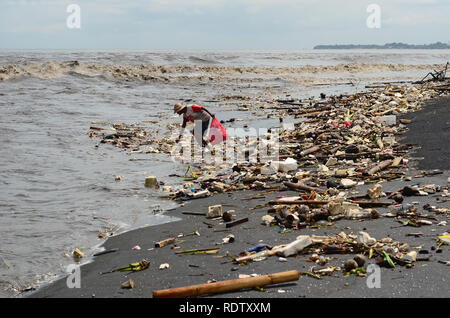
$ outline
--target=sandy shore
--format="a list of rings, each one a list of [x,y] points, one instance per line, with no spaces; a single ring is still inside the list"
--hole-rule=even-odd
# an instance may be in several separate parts
[[[280,196],[295,196],[299,193],[288,191],[270,193],[253,200],[242,200],[254,196],[257,192],[248,190],[221,194],[206,198],[189,201],[182,207],[165,213],[180,217],[180,221],[135,230],[109,238],[104,244],[105,250],[118,249],[114,252],[94,257],[94,261],[81,267],[81,288],[68,288],[65,277],[24,296],[36,298],[49,297],[122,297],[127,298],[152,297],[153,291],[157,290],[239,278],[239,274],[256,274],[261,275],[292,270],[309,272],[313,266],[322,268],[316,264],[308,261],[310,255],[300,255],[289,257],[282,263],[276,255],[259,262],[251,262],[244,266],[234,263],[224,256],[228,253],[234,256],[256,245],[263,243],[273,246],[290,243],[299,235],[336,235],[341,232],[349,234],[364,231],[377,239],[388,238],[407,244],[430,259],[426,261],[417,261],[411,269],[398,265],[394,268],[381,268],[381,288],[368,288],[367,277],[345,276],[342,270],[318,279],[308,276],[300,276],[299,281],[266,287],[263,292],[254,289],[202,297],[234,298],[238,297],[255,298],[344,297],[449,297],[448,284],[448,267],[438,261],[450,261],[448,244],[436,250],[437,237],[448,230],[448,226],[437,225],[442,221],[448,221],[447,214],[439,214],[434,224],[417,227],[404,226],[392,218],[382,217],[378,219],[361,221],[341,220],[331,225],[318,228],[307,228],[282,234],[278,226],[267,227],[261,224],[261,217],[267,213],[267,207],[254,208]],[[383,184],[383,192],[391,192],[408,185],[434,184],[448,186],[449,168],[448,154],[450,147],[448,133],[448,113],[450,109],[450,97],[429,102],[422,110],[402,116],[413,120],[403,142],[416,144],[422,147],[413,157],[423,157],[423,160],[410,162],[407,176],[416,176],[420,173],[412,167],[418,164],[418,169],[442,169],[444,173],[428,177],[414,177],[409,181],[396,181]],[[211,220],[202,215],[186,215],[182,212],[206,212],[208,206],[222,203],[224,210],[235,210],[235,220],[248,217],[248,221],[228,229],[220,220]],[[419,208],[427,203],[442,208],[450,208],[450,203],[441,201],[438,193],[434,195],[405,197],[404,206],[415,203]],[[101,274],[143,259],[150,260],[150,267],[143,271],[132,273],[117,272]],[[178,245],[180,249],[173,249],[169,246],[155,249],[155,242],[198,230],[200,235],[184,237]],[[176,255],[175,251],[215,247],[221,248],[216,255]],[[343,267],[344,261],[354,256],[337,254],[325,265]],[[122,289],[120,285],[132,278],[135,284],[134,289]],[[236,237],[233,243],[218,245],[230,233]],[[355,188],[361,194],[365,194],[369,184]],[[171,266],[167,269],[159,269],[164,262]],[[388,208],[379,208],[381,214],[387,212]],[[141,250],[132,250],[135,245],[140,245]],[[407,234],[422,232],[418,237]],[[368,264],[375,264],[375,259],[369,259]]]

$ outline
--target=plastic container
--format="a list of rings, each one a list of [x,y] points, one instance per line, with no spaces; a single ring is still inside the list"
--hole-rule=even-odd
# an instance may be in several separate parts
[[[148,187],[156,187],[158,186],[157,179],[155,176],[148,176],[150,177],[146,177],[145,182],[145,186]]]
[[[210,218],[222,217],[222,205],[215,205],[213,206],[209,206],[208,210],[207,217]]]
[[[282,161],[273,161],[271,164],[271,165],[274,169],[279,171],[282,172],[286,172],[290,171],[295,170],[299,167],[298,166],[297,160],[296,160],[292,158],[287,158],[286,160]]]

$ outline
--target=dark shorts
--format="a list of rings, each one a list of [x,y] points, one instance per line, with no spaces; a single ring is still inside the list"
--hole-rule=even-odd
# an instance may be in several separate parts
[[[202,133],[202,136],[204,136],[206,131],[208,130],[209,126],[209,121],[206,121],[202,122],[201,126],[202,130],[201,129]],[[192,135],[194,135],[195,131],[195,127],[193,131],[192,129]]]
[[[204,136],[206,131],[207,131],[207,130],[209,126],[209,121],[205,121],[203,122],[202,123],[202,136]]]

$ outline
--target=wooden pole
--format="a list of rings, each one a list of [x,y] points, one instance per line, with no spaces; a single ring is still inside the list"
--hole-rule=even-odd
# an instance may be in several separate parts
[[[244,219],[237,220],[233,222],[228,223],[226,224],[226,228],[229,228],[239,224],[244,223],[248,221],[248,218],[242,218]]]
[[[175,298],[195,296],[206,294],[212,294],[229,292],[238,290],[264,286],[298,280],[300,275],[299,271],[295,270],[276,273],[255,277],[210,283],[189,286],[170,289],[160,290],[153,291],[153,298]]]
[[[301,183],[284,182],[284,185],[291,189],[300,190],[311,192],[323,193],[323,191],[313,187],[307,186]]]
[[[306,156],[304,155],[310,154],[316,152],[320,150],[320,147],[318,146],[314,146],[310,148],[302,151],[300,153],[301,156]]]
[[[387,160],[378,164],[364,173],[366,175],[367,175],[371,176],[380,171],[390,166],[393,162],[393,160]]]

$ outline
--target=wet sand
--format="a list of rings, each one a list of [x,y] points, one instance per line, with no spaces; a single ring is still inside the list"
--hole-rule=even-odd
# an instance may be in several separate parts
[[[198,231],[200,236],[185,237],[186,242],[179,244],[182,250],[219,247],[215,243],[222,242],[222,238],[230,234],[235,236],[235,242],[221,246],[220,251],[217,255],[224,255],[228,252],[235,255],[260,243],[265,243],[272,246],[292,242],[299,234],[335,235],[343,231],[347,233],[365,231],[377,239],[388,237],[400,242],[407,243],[412,247],[422,245],[432,256],[431,261],[419,262],[411,269],[399,266],[393,269],[381,268],[381,288],[369,289],[366,284],[366,278],[353,276],[344,277],[342,270],[331,277],[324,277],[320,280],[304,276],[292,283],[267,287],[264,292],[249,290],[201,297],[222,297],[226,298],[243,297],[253,298],[308,297],[448,297],[448,267],[436,261],[449,259],[448,245],[442,247],[443,252],[438,254],[431,250],[431,246],[436,246],[436,237],[448,228],[435,225],[416,228],[403,226],[391,218],[384,218],[361,222],[349,220],[338,221],[334,226],[327,226],[320,229],[304,229],[284,234],[278,233],[279,227],[266,228],[261,223],[261,218],[265,213],[266,208],[249,211],[250,208],[276,198],[280,193],[270,195],[263,199],[243,201],[241,197],[249,197],[255,194],[252,190],[233,193],[217,195],[209,198],[192,201],[184,207],[170,212],[170,214],[184,217],[182,221],[155,226],[132,231],[110,238],[104,244],[105,250],[120,249],[116,252],[95,257],[95,261],[81,268],[81,288],[68,289],[64,278],[30,295],[30,297],[151,297],[154,290],[179,287],[204,283],[210,280],[224,280],[237,279],[240,274],[266,274],[292,270],[309,271],[312,266],[321,267],[305,261],[311,256],[301,255],[287,258],[287,262],[280,262],[277,255],[260,262],[252,262],[245,266],[236,265],[225,258],[216,258],[211,255],[176,255],[174,250],[168,246],[147,251],[154,246],[155,242],[184,233]],[[235,209],[238,219],[248,217],[249,221],[225,231],[225,226],[217,221],[208,220],[203,216],[182,215],[182,211],[205,211],[208,205],[224,203],[230,204],[226,208]],[[130,274],[117,272],[100,275],[100,273],[118,268],[145,258],[150,261],[150,269]],[[435,197],[408,197],[404,204],[420,201],[419,207],[426,203],[436,204]],[[440,177],[414,179],[406,184],[429,183],[444,184],[444,178]],[[334,259],[327,264],[343,267],[343,262],[353,255],[333,255]],[[405,184],[400,182],[392,182],[383,186],[386,191],[394,191]],[[121,289],[121,284],[132,278],[136,288],[128,290]],[[418,238],[405,235],[421,231],[423,236]],[[170,269],[160,270],[159,266],[164,263],[170,264]],[[218,224],[210,229],[204,222]],[[142,249],[138,251],[131,249],[138,244]],[[295,192],[283,192],[282,195],[295,195]],[[449,202],[439,205],[439,207],[450,207]],[[445,215],[440,215],[439,221],[446,220]],[[382,213],[388,209],[378,209]],[[373,259],[368,263],[374,263]]]
[[[424,108],[418,111],[406,114],[402,118],[413,120],[408,126],[409,130],[404,134],[405,138],[405,143],[415,144],[419,146],[417,150],[411,155],[418,158],[418,169],[433,169],[450,170],[450,97],[444,97],[434,100],[430,100]]]
[[[259,199],[241,200],[255,195],[255,191],[242,191],[215,195],[211,197],[186,202],[185,206],[166,212],[166,214],[181,217],[181,221],[143,228],[109,238],[104,244],[106,250],[119,249],[115,252],[94,257],[94,261],[81,267],[81,288],[67,288],[66,277],[25,296],[34,298],[51,297],[79,297],[150,298],[155,290],[205,283],[210,280],[222,281],[239,278],[239,274],[267,274],[291,270],[310,271],[311,267],[322,268],[308,261],[310,255],[299,255],[287,258],[287,262],[280,262],[277,255],[263,261],[250,263],[245,266],[238,265],[221,256],[229,253],[234,256],[258,244],[264,243],[273,246],[291,242],[299,235],[335,235],[343,231],[348,234],[365,231],[378,240],[389,237],[396,241],[409,244],[411,248],[418,247],[432,257],[428,261],[417,261],[412,269],[396,265],[395,269],[381,268],[381,288],[367,288],[367,278],[352,275],[345,277],[343,271],[336,272],[330,277],[324,276],[320,280],[307,276],[302,276],[296,282],[265,287],[263,292],[254,289],[199,297],[230,298],[243,297],[247,298],[350,297],[449,297],[448,284],[448,266],[437,262],[450,260],[448,245],[443,245],[441,254],[432,249],[437,246],[437,237],[448,230],[448,226],[426,225],[416,228],[402,225],[391,218],[382,217],[378,219],[361,221],[351,220],[340,220],[333,225],[315,229],[309,228],[281,234],[278,226],[266,227],[261,224],[261,217],[267,213],[267,208],[250,209],[283,195],[287,196],[299,194],[291,191],[273,193]],[[449,138],[445,139],[445,130],[440,128],[449,118],[440,114],[448,114],[448,98],[434,101],[422,110],[401,117],[414,119],[403,142],[421,145],[425,158],[419,162],[419,168],[446,169]],[[228,229],[220,221],[207,219],[201,215],[183,215],[182,212],[206,212],[209,205],[222,204],[225,211],[235,209],[235,220],[247,217],[249,221]],[[448,185],[449,170],[431,177],[414,178],[410,181],[396,181],[383,184],[383,192],[395,191],[406,185],[423,185],[432,183],[443,186]],[[434,195],[405,197],[404,206],[416,201],[420,209],[426,203],[449,209],[450,203],[439,201],[439,192]],[[154,249],[155,242],[176,236],[180,233],[190,233],[198,230],[201,236],[188,236],[179,245],[181,249],[173,249],[169,246]],[[100,274],[144,259],[150,260],[150,267],[144,271],[133,273],[119,272]],[[220,247],[219,253],[214,255],[175,255],[177,250]],[[334,255],[326,266],[343,266],[344,261],[355,256],[351,255]],[[134,289],[121,289],[121,284],[132,278],[135,283]],[[236,237],[233,243],[218,245],[230,233]],[[419,172],[411,167],[407,172],[407,176],[416,176]],[[436,223],[449,220],[445,214],[439,214]],[[361,194],[365,194],[368,184],[356,188]],[[159,266],[165,262],[171,266],[167,269],[160,271]],[[441,145],[441,149],[426,148],[429,145]],[[424,233],[419,237],[406,235],[418,232]],[[431,130],[427,134],[420,128],[425,126]],[[389,210],[381,208],[377,210],[382,214]],[[133,250],[134,245],[139,245],[142,250]],[[429,125],[433,117],[436,124]],[[213,228],[203,222],[214,224]],[[367,263],[374,264],[374,258]],[[414,161],[407,165],[414,166]]]

